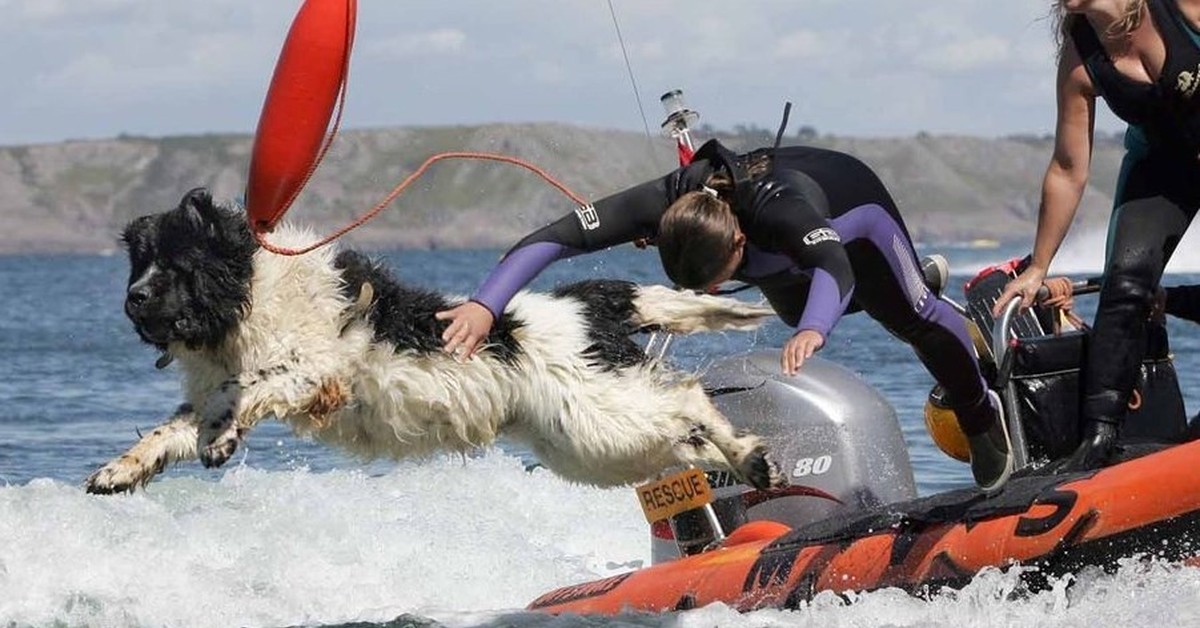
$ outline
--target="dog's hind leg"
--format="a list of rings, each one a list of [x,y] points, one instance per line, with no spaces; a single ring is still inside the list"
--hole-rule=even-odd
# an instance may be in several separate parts
[[[198,418],[189,404],[183,404],[169,421],[153,429],[124,454],[109,462],[89,476],[84,483],[87,493],[107,494],[133,491],[138,487],[146,484],[169,464],[185,460],[191,460],[197,457]]]
[[[708,460],[704,452],[709,444],[718,451],[726,465],[747,484],[759,489],[777,488],[786,485],[786,477],[768,455],[768,449],[759,436],[751,434],[739,434],[728,420],[712,403],[698,382],[683,383],[684,400],[682,421],[686,424],[687,432],[674,447],[681,459],[689,461]]]

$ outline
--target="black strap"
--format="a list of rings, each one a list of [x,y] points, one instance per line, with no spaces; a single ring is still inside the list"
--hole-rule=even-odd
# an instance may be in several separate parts
[[[1086,19],[1081,18],[1076,20],[1071,29],[1070,36],[1080,57],[1085,63],[1091,60],[1108,60],[1108,56],[1098,36]]]
[[[704,143],[694,154],[693,160],[705,159],[715,166],[722,166],[733,180],[734,192],[733,190],[735,212],[740,208],[748,209],[752,205],[754,192],[749,175],[738,155],[719,143],[715,138]]]
[[[723,167],[729,174],[733,180],[735,188],[749,182],[749,176],[738,158],[737,154],[727,148],[714,138],[703,144],[694,154],[693,160],[706,160],[715,165]]]
[[[792,103],[787,101],[784,108],[782,120],[777,132],[773,148],[777,149],[780,146],[783,135],[787,127]]]
[[[1164,22],[1172,24],[1176,34],[1181,37],[1181,43],[1192,43],[1188,31],[1188,19],[1173,0],[1169,2],[1163,2],[1159,0],[1148,0],[1147,4],[1156,24],[1161,24],[1160,28],[1168,27]],[[1170,42],[1167,42],[1169,50]]]

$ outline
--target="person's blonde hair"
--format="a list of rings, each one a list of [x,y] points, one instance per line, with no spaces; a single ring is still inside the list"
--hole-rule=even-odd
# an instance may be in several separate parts
[[[1147,0],[1128,0],[1125,10],[1117,20],[1103,33],[1097,33],[1101,36],[1121,37],[1129,34],[1140,25],[1146,6]],[[1060,55],[1062,49],[1071,38],[1071,31],[1080,19],[1085,19],[1081,14],[1067,12],[1063,5],[1063,0],[1054,0],[1051,11],[1051,15],[1056,41],[1059,47]]]
[[[664,270],[671,281],[683,288],[699,290],[709,286],[727,265],[734,251],[737,219],[728,200],[733,191],[732,179],[722,174],[716,174],[709,177],[705,184],[710,189],[716,191],[716,195],[704,190],[685,193],[667,208],[660,220],[656,242]]]

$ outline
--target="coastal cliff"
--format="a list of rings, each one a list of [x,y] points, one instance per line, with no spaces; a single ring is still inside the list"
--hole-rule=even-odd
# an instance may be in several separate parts
[[[218,200],[233,202],[243,194],[252,141],[250,135],[214,135],[154,138],[126,136],[110,139],[0,148],[0,253],[99,252],[114,250],[121,227],[134,216],[172,207],[188,189],[208,186]],[[289,213],[289,219],[306,222],[322,235],[347,223],[379,203],[394,186],[430,156],[441,151],[481,151],[514,155],[541,167],[575,192],[590,199],[663,174],[675,166],[672,141],[639,133],[545,123],[345,130]],[[904,138],[861,138],[824,136],[805,128],[783,141],[829,147],[856,155],[875,168],[894,195],[915,240],[932,243],[984,240],[1025,242],[1031,239],[1035,225],[1041,179],[1053,145],[1046,137],[989,138],[919,134]],[[345,237],[348,243],[375,249],[446,247],[507,247],[529,230],[553,220],[571,208],[571,201],[531,173],[510,165],[476,161],[440,162],[372,221]],[[1092,178],[1077,219],[1087,227],[1102,225],[1107,218],[1121,154],[1119,142],[1106,137],[1096,143]],[[746,150],[774,141],[763,130],[716,131],[704,128],[699,138],[715,136],[736,150]]]

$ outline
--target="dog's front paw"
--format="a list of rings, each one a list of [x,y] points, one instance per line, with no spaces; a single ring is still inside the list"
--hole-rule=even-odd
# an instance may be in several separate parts
[[[238,446],[239,437],[237,429],[231,428],[222,433],[206,445],[202,446],[199,451],[199,458],[203,465],[208,468],[219,467],[229,460],[235,452]]]
[[[788,479],[781,471],[768,452],[766,446],[760,444],[748,454],[742,465],[741,472],[746,482],[757,489],[763,490],[781,488],[788,485]]]
[[[161,472],[164,465],[162,461],[143,461],[134,455],[126,454],[108,463],[90,475],[85,482],[86,492],[94,494],[109,494],[125,492],[132,493],[137,487],[146,485],[157,473]]]

